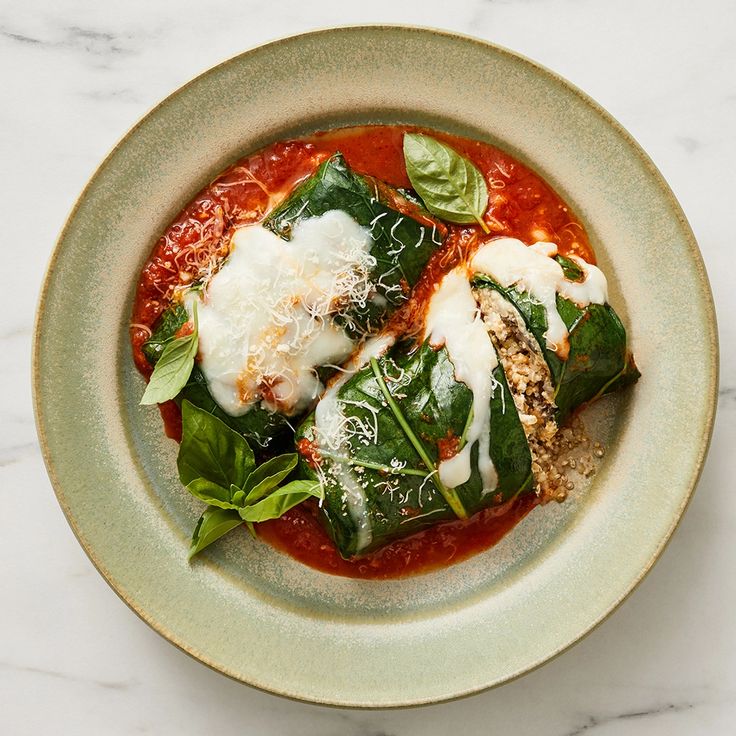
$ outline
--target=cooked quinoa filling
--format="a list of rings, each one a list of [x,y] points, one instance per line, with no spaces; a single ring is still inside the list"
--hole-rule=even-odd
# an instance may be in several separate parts
[[[532,469],[536,493],[542,502],[554,500],[563,501],[574,487],[571,475],[576,473],[587,477],[594,472],[593,456],[602,457],[602,447],[597,443],[592,447],[581,420],[575,416],[566,427],[558,427],[555,417],[554,391],[550,371],[537,344],[516,308],[498,292],[490,288],[475,288],[474,293],[483,320],[494,343],[527,438],[532,456]]]

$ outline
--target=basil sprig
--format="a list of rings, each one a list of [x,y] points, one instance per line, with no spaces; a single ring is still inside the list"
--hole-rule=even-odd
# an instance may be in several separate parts
[[[253,534],[253,524],[280,517],[287,511],[311,497],[323,498],[321,483],[311,480],[295,480],[281,485],[297,466],[297,453],[282,454],[256,466],[254,455],[245,438],[214,416],[185,400],[182,404],[182,439],[177,460],[180,480],[192,495],[208,504],[208,508],[200,518],[194,531],[189,554],[190,558],[234,528],[246,523]]]
[[[406,170],[412,186],[419,195],[427,209],[437,216],[449,222],[464,224],[478,222],[486,234],[490,232],[483,218],[488,205],[488,189],[483,175],[473,164],[450,147],[432,138],[421,134],[405,133],[403,141],[403,148]]]
[[[191,374],[198,348],[198,326],[197,307],[195,301],[193,309],[193,330],[190,334],[175,338],[166,344],[156,364],[140,403],[146,405],[161,403],[175,398],[187,382]]]

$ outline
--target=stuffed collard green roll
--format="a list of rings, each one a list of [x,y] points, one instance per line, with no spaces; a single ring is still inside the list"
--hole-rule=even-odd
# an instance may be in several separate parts
[[[490,373],[478,433],[473,426],[476,394],[468,385],[455,379],[455,368],[446,347],[435,349],[428,339],[410,355],[399,345],[378,358],[374,357],[351,377],[332,386],[297,433],[297,445],[303,457],[303,473],[322,482],[325,495],[323,510],[328,529],[340,553],[345,557],[363,554],[439,522],[469,516],[494,503],[502,503],[530,487],[531,458],[522,427],[500,365]],[[449,461],[445,457],[460,458],[464,467],[443,472]]]
[[[445,275],[427,308],[423,332],[413,348],[387,334],[371,341],[342,376],[332,384],[297,434],[303,473],[321,482],[325,493],[321,518],[343,557],[360,556],[439,521],[469,516],[484,508],[501,504],[522,493],[536,492],[543,500],[560,496],[564,476],[555,468],[562,446],[571,444],[560,428],[578,406],[637,379],[638,372],[627,349],[625,331],[607,299],[605,278],[599,269],[579,259],[560,259],[551,244],[528,245],[503,237],[482,246],[469,263]]]
[[[405,301],[432,253],[441,245],[447,228],[395,189],[353,172],[338,153],[328,159],[261,223],[239,228],[233,233],[226,258],[216,271],[196,286],[178,291],[175,303],[162,315],[143,351],[152,366],[184,325],[193,323],[195,307],[198,321],[199,358],[178,398],[210,412],[263,448],[289,427],[290,419],[306,412],[323,391],[325,378],[356,349],[363,339],[377,331],[396,308]]]
[[[538,243],[528,246],[515,239],[501,238],[480,250],[472,260],[471,267],[481,303],[529,343],[529,335],[533,336],[534,352],[542,356],[549,372],[556,423],[561,426],[576,408],[602,395],[634,383],[640,376],[627,345],[626,332],[617,314],[607,302],[607,282],[601,270],[577,257],[566,258],[558,255],[553,243]]]

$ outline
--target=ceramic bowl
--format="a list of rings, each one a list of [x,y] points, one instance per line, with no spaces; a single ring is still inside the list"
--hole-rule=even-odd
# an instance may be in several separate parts
[[[201,75],[163,101],[120,142],[89,181],[64,228],[50,264],[39,307],[34,356],[35,405],[40,440],[58,500],[84,550],[120,597],[157,631],[186,652],[230,677],[272,692],[314,702],[367,707],[388,707],[441,701],[495,686],[536,667],[573,644],[611,613],[653,565],[680,519],[700,473],[712,426],[717,380],[717,343],[713,305],[701,257],[686,219],[662,176],[632,138],[596,103],[558,76],[515,53],[481,41],[444,32],[404,27],[354,27],[326,30],[280,40],[242,54]],[[137,275],[159,234],[194,194],[233,160],[274,140],[336,126],[377,122],[419,124],[494,143],[537,170],[579,212],[611,285],[611,301],[627,325],[642,378],[633,391],[598,403],[585,420],[608,449],[599,473],[564,504],[537,508],[495,548],[446,569],[402,580],[379,582],[332,577],[305,567],[246,534],[233,534],[190,566],[185,552],[201,505],[182,491],[175,473],[176,444],[164,437],[158,413],[137,405],[144,386],[131,361],[128,326]]]

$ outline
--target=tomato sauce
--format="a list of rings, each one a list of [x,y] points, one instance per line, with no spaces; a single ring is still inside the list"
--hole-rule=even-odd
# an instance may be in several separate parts
[[[341,557],[321,525],[315,508],[304,504],[291,510],[280,518],[259,524],[256,529],[261,538],[303,563],[324,572],[347,577],[370,579],[390,579],[426,572],[459,562],[494,545],[520,521],[538,502],[534,494],[526,494],[505,505],[481,511],[468,520],[443,523],[387,545],[377,552],[347,561]]]
[[[580,256],[590,263],[596,262],[584,228],[569,207],[539,175],[493,145],[413,126],[365,126],[332,130],[296,140],[275,143],[233,164],[195,197],[158,240],[139,277],[130,329],[134,360],[138,369],[147,377],[152,370],[142,350],[160,315],[169,305],[174,291],[212,272],[227,253],[230,236],[235,228],[258,222],[296,186],[333,153],[340,151],[353,169],[398,187],[411,187],[403,162],[403,133],[420,131],[445,142],[472,161],[485,177],[489,192],[489,206],[484,218],[491,235],[485,235],[479,225],[448,225],[443,246],[433,255],[413,293],[413,299],[391,319],[404,331],[413,331],[439,278],[467,258],[484,238],[503,236],[515,237],[527,243],[546,240],[556,243],[561,254]],[[311,510],[297,507],[280,519],[259,525],[262,538],[308,565],[333,574],[371,578],[388,578],[421,572],[456,562],[496,543],[534,506],[533,497],[523,497],[509,506],[484,511],[467,521],[443,524],[387,546],[379,552],[355,561],[342,560]],[[175,403],[168,402],[160,407],[167,435],[178,440],[181,435],[181,419]]]

